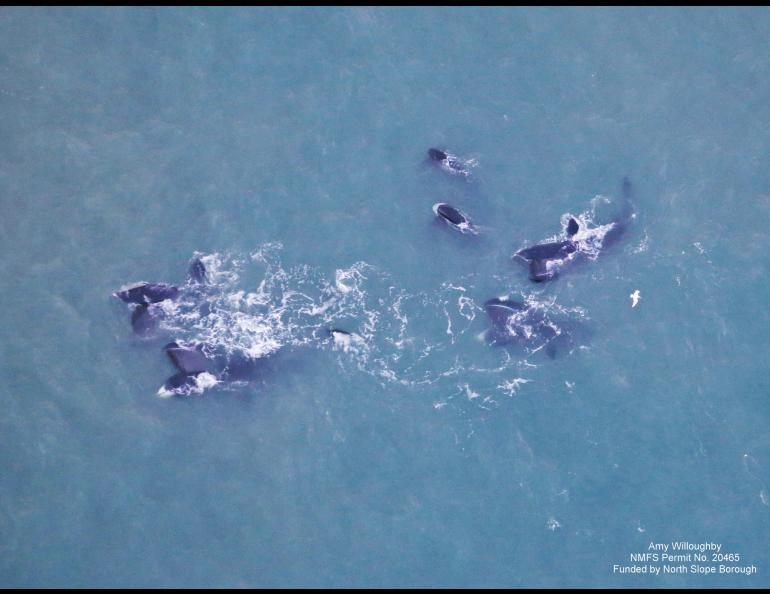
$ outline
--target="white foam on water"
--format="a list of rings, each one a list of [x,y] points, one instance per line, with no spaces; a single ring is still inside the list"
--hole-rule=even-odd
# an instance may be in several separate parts
[[[519,390],[520,386],[530,382],[531,380],[524,378],[517,377],[510,380],[507,380],[498,385],[497,388],[503,391],[510,397],[516,394]]]

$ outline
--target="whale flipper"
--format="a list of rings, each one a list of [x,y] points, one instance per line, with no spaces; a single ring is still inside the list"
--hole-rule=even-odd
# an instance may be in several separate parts
[[[568,237],[572,237],[576,235],[579,230],[579,225],[574,218],[570,217],[567,227],[566,232]]]
[[[179,289],[175,286],[162,283],[154,283],[140,282],[132,285],[125,286],[112,294],[116,297],[127,303],[135,303],[141,305],[160,302],[169,299],[174,300],[179,294]]]

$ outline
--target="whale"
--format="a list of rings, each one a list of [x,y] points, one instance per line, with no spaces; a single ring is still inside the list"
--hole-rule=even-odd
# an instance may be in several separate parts
[[[158,329],[163,317],[163,309],[153,304],[142,304],[135,307],[131,315],[131,326],[134,333],[139,336],[146,337],[154,335]]]
[[[615,244],[626,232],[630,224],[635,217],[633,187],[629,178],[625,176],[622,181],[621,194],[622,199],[620,214],[613,219],[611,228],[605,234],[603,240],[603,248]]]
[[[518,251],[516,255],[527,260],[538,260],[561,259],[578,250],[576,243],[571,240],[564,240],[562,241],[545,243],[537,245]]]
[[[433,205],[432,209],[436,217],[463,233],[468,233],[477,234],[475,228],[467,216],[456,208],[446,203],[437,203]]]
[[[505,328],[510,318],[518,312],[524,311],[528,308],[524,303],[508,298],[496,298],[488,299],[484,304],[484,308],[494,326],[499,329]]]
[[[548,357],[553,359],[562,351],[571,349],[576,345],[574,334],[579,333],[579,327],[573,322],[564,319],[557,323],[541,310],[524,302],[506,297],[495,297],[486,301],[483,306],[491,326],[483,335],[489,345],[506,347],[515,346],[533,351],[543,349]]]
[[[627,229],[634,216],[631,182],[627,176],[622,181],[621,197],[621,212],[607,224],[592,228],[582,228],[574,217],[569,218],[563,232],[564,239],[539,244],[518,250],[513,256],[524,261],[528,265],[530,281],[539,282],[555,279],[564,263],[571,260],[590,244],[593,250],[599,247],[602,251],[617,242]]]
[[[249,382],[262,378],[269,356],[255,357],[238,350],[226,352],[204,343],[187,343],[180,341],[173,341],[164,346],[163,349],[177,372],[166,380],[157,393],[162,396],[185,396],[215,384],[231,382]]]
[[[207,282],[207,272],[205,266],[200,257],[196,256],[191,260],[188,270],[187,284],[182,287],[165,283],[139,282],[123,286],[111,295],[116,298],[128,304],[133,308],[130,320],[132,329],[135,334],[142,337],[152,336],[157,330],[164,316],[164,311],[161,304],[166,300],[176,301],[185,290]]]
[[[112,295],[127,303],[132,303],[140,305],[144,305],[152,303],[157,303],[169,299],[173,300],[177,298],[179,294],[179,288],[175,286],[164,283],[157,283],[140,282],[129,285],[126,285],[122,287]]]
[[[430,161],[436,163],[444,171],[453,175],[461,175],[467,177],[470,173],[465,163],[453,154],[443,150],[435,148],[430,148],[428,151],[428,157]]]

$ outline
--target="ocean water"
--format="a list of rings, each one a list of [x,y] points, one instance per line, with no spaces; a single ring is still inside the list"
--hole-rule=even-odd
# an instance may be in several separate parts
[[[764,9],[198,8],[0,8],[0,296],[0,586],[21,586],[307,586],[754,587],[770,585],[770,419],[767,336],[770,203],[770,11]],[[633,182],[635,218],[621,241],[543,285],[528,281],[526,268],[510,258],[517,249],[557,236],[567,212],[599,223],[617,205],[624,175]],[[158,398],[158,389],[174,371],[160,348],[173,338],[210,341],[254,354],[271,353],[269,369],[257,382],[212,386],[188,397]],[[162,330],[152,339],[133,336],[127,307],[110,295],[123,284],[140,280],[183,283],[189,261],[197,252],[210,269],[206,311],[172,303]],[[501,294],[527,300],[575,340],[552,358],[533,345],[502,347],[486,343],[484,301]],[[620,574],[612,566],[664,566],[629,560],[655,543],[716,543],[756,574]],[[435,221],[430,207],[444,200],[469,213],[480,234],[464,235]],[[442,147],[470,162],[468,179],[426,164],[426,149]],[[357,333],[346,345],[325,335],[331,326]]]

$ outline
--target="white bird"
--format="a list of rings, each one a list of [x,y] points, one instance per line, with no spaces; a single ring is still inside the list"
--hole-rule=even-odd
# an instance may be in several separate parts
[[[640,296],[640,292],[637,288],[633,293],[629,295],[629,296],[632,301],[632,309],[634,306],[635,308],[638,303],[641,297]]]

